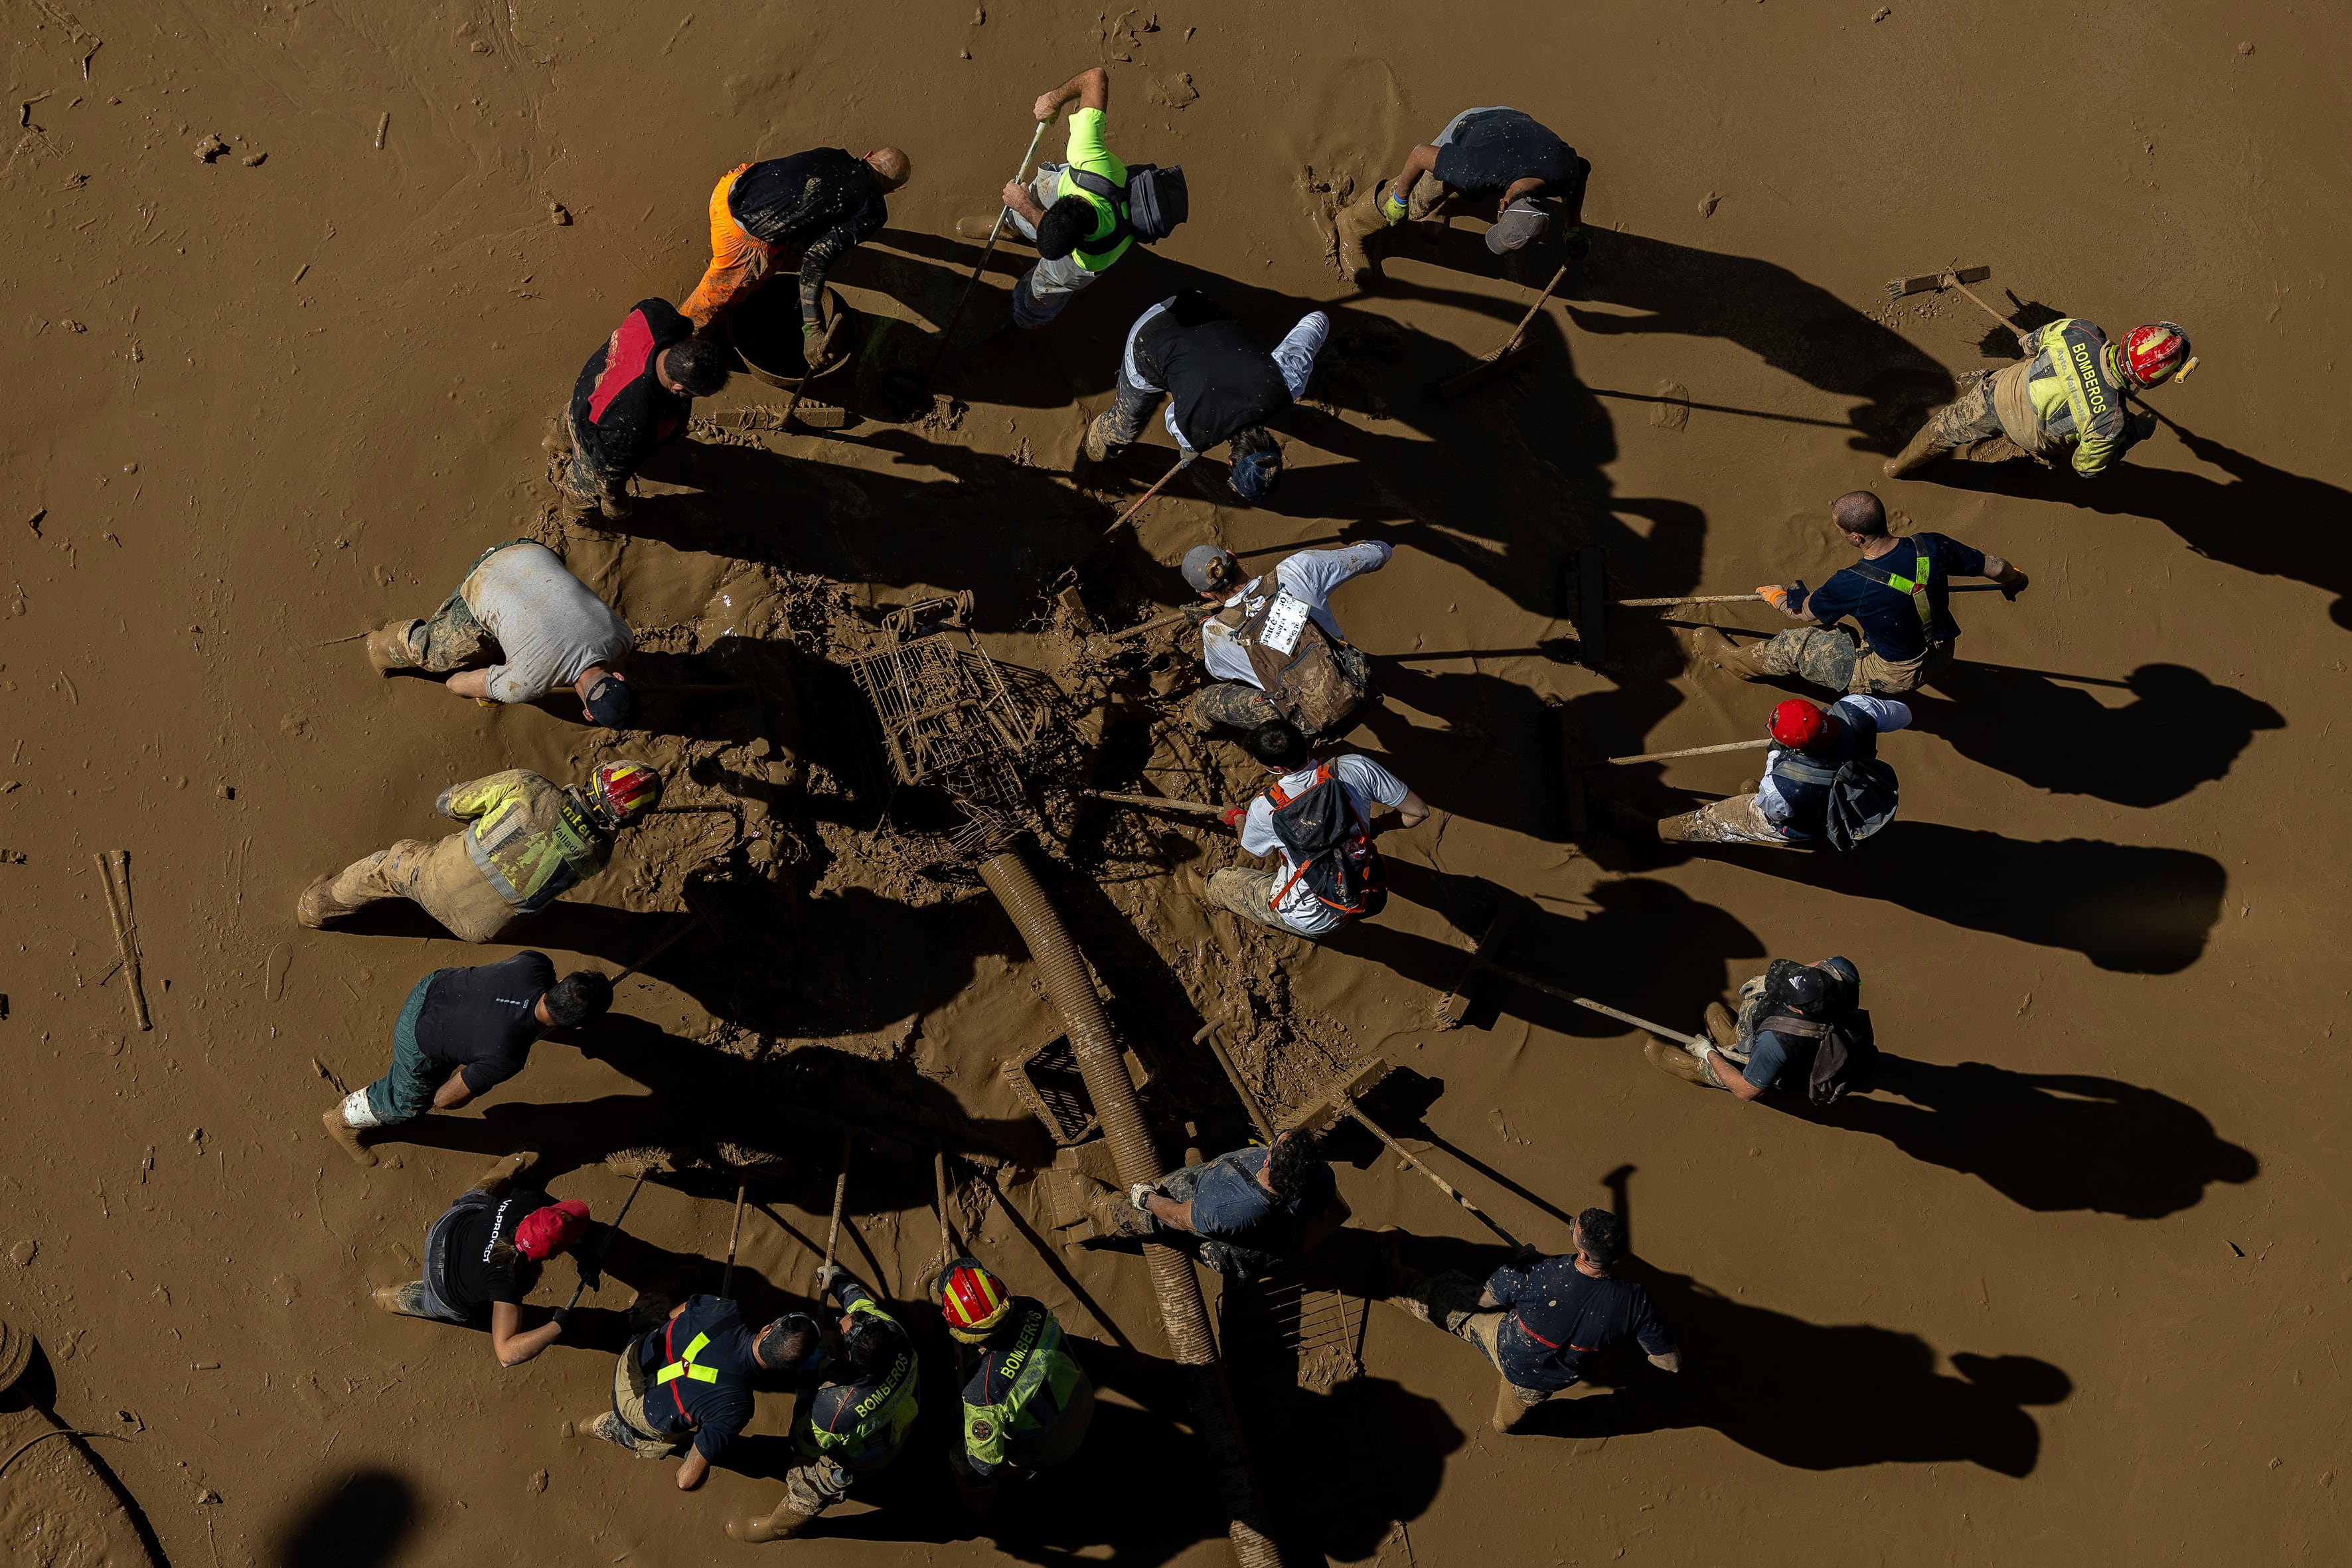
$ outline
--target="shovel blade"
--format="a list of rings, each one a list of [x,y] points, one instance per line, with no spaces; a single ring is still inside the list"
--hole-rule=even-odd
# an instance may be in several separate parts
[[[1510,345],[1451,377],[1433,383],[1430,389],[1431,395],[1441,399],[1453,397],[1517,366],[1523,362],[1530,352],[1527,345],[1521,342]]]

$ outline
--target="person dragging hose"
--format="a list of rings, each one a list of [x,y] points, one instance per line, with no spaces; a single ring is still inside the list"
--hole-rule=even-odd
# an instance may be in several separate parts
[[[2126,395],[2185,377],[2194,363],[2185,329],[2165,321],[2133,328],[2116,344],[2095,323],[2069,318],[2015,332],[2024,359],[2000,370],[1975,372],[1958,399],[1930,411],[1924,425],[1902,451],[1883,465],[1888,478],[1903,477],[1936,458],[1955,453],[1970,461],[1998,461],[2025,456],[2052,468],[2063,458],[2081,478],[2100,475],[2156,428],[2155,415],[2129,411]]]
[[[1065,1462],[1077,1453],[1090,1425],[1096,1399],[1089,1377],[1067,1351],[1057,1317],[1039,1301],[1011,1293],[1003,1282],[970,1258],[958,1258],[945,1267],[932,1288],[951,1338],[957,1342],[962,1386],[962,1437],[949,1448],[950,1473],[963,1501],[974,1513],[987,1513],[1001,1487]]]
[[[1238,559],[1219,545],[1197,544],[1182,558],[1181,575],[1202,599],[1222,605],[1201,625],[1203,665],[1217,679],[1197,692],[1189,710],[1194,729],[1208,734],[1220,726],[1251,731],[1276,721],[1286,721],[1313,741],[1338,737],[1373,692],[1370,658],[1347,642],[1327,601],[1341,584],[1382,568],[1392,556],[1390,544],[1369,540],[1341,549],[1297,552],[1280,562],[1271,574],[1243,579]]]
[[[1779,959],[1742,985],[1737,1017],[1720,1003],[1710,1003],[1704,1016],[1707,1037],[1694,1049],[1653,1037],[1644,1046],[1651,1065],[1689,1083],[1725,1089],[1745,1102],[1774,1090],[1825,1108],[1850,1092],[1867,1092],[1874,1080],[1877,1052],[1867,1015],[1859,1008],[1859,973],[1850,960],[1836,955],[1808,965]]]
[[[1102,1234],[1129,1237],[1155,1236],[1190,1247],[1202,1263],[1230,1278],[1257,1279],[1310,1252],[1350,1216],[1315,1136],[1292,1129],[1277,1132],[1270,1145],[1253,1145],[1172,1173],[1155,1184],[1138,1184],[1125,1193],[1107,1192],[1094,1204],[1094,1226]]]
[[[683,1491],[699,1487],[714,1461],[748,1423],[754,1410],[754,1379],[762,1374],[797,1375],[823,1354],[823,1337],[815,1321],[804,1314],[790,1312],[755,1331],[747,1326],[735,1301],[698,1294],[667,1310],[666,1320],[645,1330],[625,1346],[615,1363],[609,1408],[575,1424],[575,1430],[650,1459],[679,1457],[674,1484]]]
[[[1768,604],[1809,626],[1780,632],[1760,644],[1742,648],[1714,629],[1709,657],[1717,667],[1745,680],[1793,676],[1833,691],[1893,696],[1917,689],[1951,668],[1959,630],[1948,603],[1952,577],[1989,576],[2011,603],[2030,584],[2028,575],[2003,559],[1927,530],[1901,536],[1890,534],[1884,505],[1869,491],[1843,494],[1831,506],[1833,525],[1861,557],[1809,593],[1802,583],[1762,585],[1758,591]],[[1862,629],[1859,641],[1838,623],[1850,617]]]
[[[383,675],[407,668],[445,676],[450,692],[487,703],[529,703],[562,685],[572,687],[586,721],[613,730],[632,727],[641,709],[619,666],[634,648],[634,636],[625,620],[574,576],[553,551],[527,538],[496,543],[477,559],[457,589],[430,617],[394,620],[367,637],[365,647],[372,664]],[[499,662],[475,668],[495,650]]]
[[[1491,1422],[1499,1432],[1514,1432],[1545,1399],[1577,1384],[1594,1355],[1619,1340],[1633,1337],[1654,1366],[1669,1373],[1680,1372],[1679,1351],[1641,1283],[1614,1277],[1612,1270],[1625,1251],[1622,1226],[1610,1210],[1588,1206],[1574,1221],[1570,1254],[1546,1258],[1528,1248],[1519,1259],[1494,1270],[1482,1284],[1454,1269],[1425,1275],[1404,1266],[1391,1235],[1387,1258],[1386,1302],[1475,1345],[1501,1374]]]
[[[1366,757],[1350,752],[1317,765],[1299,730],[1277,721],[1244,735],[1244,747],[1276,779],[1267,790],[1222,814],[1248,854],[1280,858],[1276,869],[1221,868],[1211,875],[1200,892],[1204,901],[1272,930],[1312,939],[1322,936],[1351,921],[1378,914],[1386,903],[1386,868],[1373,840],[1385,831],[1415,826],[1430,815],[1426,803],[1404,783]],[[1374,816],[1371,805],[1393,808]]]
[[[411,1121],[430,1110],[456,1110],[520,1073],[532,1046],[546,1030],[581,1026],[607,1012],[614,994],[610,980],[596,971],[578,971],[558,981],[552,963],[541,952],[528,951],[487,966],[439,969],[414,986],[394,1025],[392,1061],[383,1078],[350,1094],[321,1114],[326,1131],[362,1167],[378,1163],[362,1133]]]
[[[527,1331],[521,1328],[521,1304],[538,1282],[541,1264],[559,1253],[576,1248],[593,1231],[590,1208],[579,1200],[556,1201],[544,1191],[512,1184],[537,1159],[528,1151],[501,1160],[436,1220],[425,1235],[422,1278],[405,1285],[375,1289],[373,1304],[391,1313],[476,1327],[487,1318],[492,1351],[502,1367],[511,1368],[532,1359],[569,1328],[571,1310],[556,1308],[547,1321]]]
[[[641,300],[614,333],[589,356],[576,380],[571,402],[553,427],[550,443],[562,456],[558,481],[560,509],[566,519],[578,521],[593,515],[619,521],[633,510],[627,485],[647,458],[684,432],[695,398],[721,391],[731,375],[732,351],[693,336],[690,323],[663,300]]]
[[[1128,165],[1108,151],[1104,140],[1109,98],[1107,69],[1097,65],[1036,99],[1035,120],[1050,123],[1074,98],[1079,106],[1070,113],[1065,163],[1042,163],[1031,183],[1007,182],[1002,195],[1014,227],[1036,246],[1039,258],[1017,282],[1011,307],[1010,324],[1025,331],[1038,330],[1055,319],[1076,295],[1091,286],[1131,248],[1138,236],[1129,203]]]
[[[1323,311],[1309,311],[1270,353],[1257,347],[1238,320],[1199,290],[1188,290],[1152,306],[1135,321],[1127,338],[1112,405],[1090,424],[1084,450],[1097,464],[1117,457],[1139,437],[1148,416],[1164,395],[1170,402],[1163,420],[1187,466],[1207,448],[1231,443],[1230,487],[1244,501],[1255,504],[1273,493],[1284,471],[1281,448],[1263,422],[1303,394],[1331,325]]]
[[[439,815],[467,825],[459,832],[435,841],[405,839],[311,882],[298,901],[297,919],[304,926],[320,930],[373,902],[401,898],[414,901],[462,942],[495,942],[571,888],[604,871],[618,832],[640,820],[660,802],[662,776],[647,763],[626,760],[598,764],[584,785],[560,785],[530,770],[516,769],[451,785],[434,803]]]
[[[734,167],[714,187],[709,205],[712,258],[694,291],[679,309],[698,335],[706,336],[777,270],[797,270],[804,351],[813,348],[823,328],[822,306],[828,270],[858,244],[880,231],[887,221],[887,197],[905,184],[912,170],[906,153],[887,145],[856,158],[840,148],[821,148]]]
[[[1484,239],[1489,251],[1500,257],[1525,248],[1559,223],[1568,258],[1581,258],[1589,247],[1581,228],[1581,211],[1591,166],[1559,137],[1521,110],[1500,106],[1465,110],[1452,119],[1433,142],[1413,146],[1395,177],[1378,183],[1364,202],[1341,213],[1338,223],[1341,265],[1353,280],[1378,272],[1378,262],[1365,250],[1366,238],[1407,219],[1426,220],[1457,192],[1481,205],[1491,201],[1494,219]]]
[[[1768,730],[1775,744],[1767,752],[1766,770],[1755,793],[1718,800],[1700,809],[1656,822],[1656,837],[1666,842],[1824,846],[1843,850],[1876,833],[1894,818],[1897,804],[1897,779],[1892,768],[1876,757],[1875,737],[1908,726],[1912,712],[1905,702],[1863,695],[1850,695],[1825,709],[1803,699],[1789,699],[1773,709]]]
[[[768,1517],[730,1521],[726,1531],[737,1542],[758,1543],[798,1537],[824,1509],[845,1497],[858,1479],[878,1473],[899,1455],[917,1415],[917,1360],[912,1342],[901,1326],[838,1264],[827,1264],[820,1278],[821,1293],[840,1313],[822,1356],[798,1376],[791,1437],[802,1459],[786,1473],[784,1496]]]

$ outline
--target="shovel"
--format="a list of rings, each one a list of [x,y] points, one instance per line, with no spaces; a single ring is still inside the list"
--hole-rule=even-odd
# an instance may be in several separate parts
[[[1449,398],[1479,384],[1511,366],[1521,349],[1525,332],[1539,310],[1566,277],[1570,265],[1563,263],[1505,342],[1460,373],[1432,384],[1431,395],[1441,399]]]

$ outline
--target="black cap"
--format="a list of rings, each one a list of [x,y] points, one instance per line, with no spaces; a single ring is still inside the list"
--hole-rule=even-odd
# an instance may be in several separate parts
[[[592,687],[583,700],[588,716],[599,725],[618,730],[631,727],[640,713],[639,700],[625,679],[616,674],[607,673]]]

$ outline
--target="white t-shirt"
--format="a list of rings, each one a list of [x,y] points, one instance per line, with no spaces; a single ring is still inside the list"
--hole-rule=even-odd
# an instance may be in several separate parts
[[[558,686],[573,684],[588,665],[609,663],[633,650],[634,637],[625,620],[567,570],[560,557],[541,544],[527,542],[502,548],[480,563],[459,590],[477,620],[494,637],[506,661],[487,670],[487,693],[495,700],[510,703],[531,701]]]
[[[1839,707],[1850,707],[1874,720],[1878,734],[1891,732],[1908,727],[1913,714],[1904,702],[1864,695],[1849,695],[1830,705],[1833,716]],[[1784,828],[1790,818],[1790,808],[1779,791],[1770,770],[1783,750],[1776,745],[1767,751],[1766,771],[1758,789],[1759,808],[1768,822]]]
[[[1275,906],[1275,912],[1289,928],[1304,935],[1318,935],[1341,925],[1346,918],[1307,891],[1304,878],[1296,876],[1301,863],[1294,859],[1276,834],[1272,822],[1275,807],[1270,796],[1262,795],[1253,801],[1241,826],[1240,842],[1244,851],[1257,855],[1277,854],[1282,863],[1275,882],[1276,889],[1289,888]],[[1385,806],[1400,806],[1411,792],[1404,783],[1369,758],[1350,753],[1332,760],[1333,773],[1360,826],[1369,826],[1370,816],[1366,801]],[[1316,769],[1310,768],[1286,775],[1276,782],[1283,792],[1294,800],[1312,784]]]
[[[1380,570],[1391,559],[1391,548],[1384,542],[1370,541],[1336,550],[1301,552],[1286,558],[1273,572],[1274,585],[1303,602],[1315,623],[1335,639],[1345,636],[1326,605],[1329,595],[1351,577]],[[1202,626],[1203,662],[1213,675],[1262,688],[1244,648],[1233,643],[1233,630],[1213,617]],[[1245,618],[1257,613],[1273,592],[1263,576],[1253,579],[1224,603],[1227,607],[1242,605]]]

